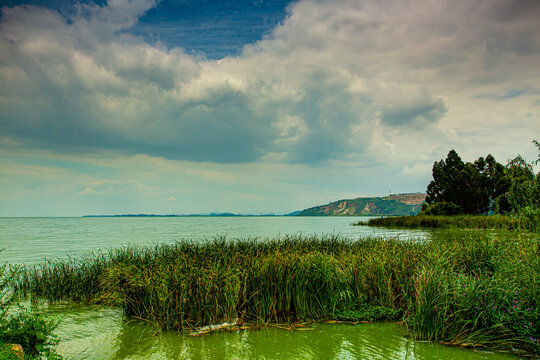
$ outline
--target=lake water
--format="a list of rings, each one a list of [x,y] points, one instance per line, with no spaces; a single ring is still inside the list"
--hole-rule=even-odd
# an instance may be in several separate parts
[[[63,320],[56,332],[62,340],[57,349],[59,353],[70,359],[146,360],[151,359],[284,359],[333,359],[430,360],[434,359],[447,360],[490,360],[517,359],[508,354],[468,350],[450,347],[431,342],[414,341],[403,336],[405,332],[400,326],[392,323],[377,323],[352,325],[342,324],[321,324],[310,326],[310,330],[293,332],[273,327],[256,331],[244,330],[233,332],[217,332],[207,335],[192,337],[185,333],[169,332],[154,335],[145,323],[123,321],[121,311],[111,309],[93,310],[87,306],[70,306],[56,306],[49,310],[63,314]]]
[[[287,234],[337,234],[354,239],[371,236],[402,238],[427,238],[429,233],[419,230],[394,230],[350,225],[359,221],[367,221],[368,217],[161,217],[143,217],[139,218],[125,217],[105,217],[103,218],[0,218],[0,249],[4,249],[0,256],[0,260],[23,264],[35,263],[45,257],[52,258],[83,255],[98,250],[103,250],[129,244],[134,245],[151,245],[157,243],[169,243],[182,239],[189,239],[200,241],[222,235],[230,239],[253,237],[261,238],[281,236]]]
[[[512,355],[451,348],[434,343],[413,341],[403,336],[404,330],[394,323],[381,323],[352,325],[318,324],[308,331],[290,331],[274,328],[256,331],[219,332],[193,338],[184,333],[166,332],[155,335],[146,323],[126,320],[118,309],[101,309],[81,304],[55,304],[41,309],[52,316],[60,315],[61,321],[55,333],[61,338],[57,351],[67,359],[123,360],[134,359],[461,359],[515,359]],[[0,218],[0,260],[21,264],[31,264],[47,258],[85,255],[94,251],[118,247],[129,244],[141,246],[173,242],[180,239],[190,239],[199,241],[223,235],[230,239],[253,237],[262,239],[290,234],[338,234],[351,239],[359,239],[369,236],[409,239],[429,239],[430,232],[418,230],[393,230],[350,225],[361,220],[366,221],[365,217],[179,217],[175,218]]]

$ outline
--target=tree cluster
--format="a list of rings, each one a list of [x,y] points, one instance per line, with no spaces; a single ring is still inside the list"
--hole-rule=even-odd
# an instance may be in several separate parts
[[[481,157],[473,162],[463,162],[455,150],[451,150],[446,159],[434,163],[432,171],[433,177],[427,188],[426,202],[422,207],[422,214],[443,215],[505,213],[518,213],[525,211],[540,209],[540,173],[535,175],[532,164],[527,163],[520,155],[508,162],[505,166],[496,161],[492,155]],[[539,150],[539,157],[536,163],[540,162],[540,144],[536,141],[532,141]]]

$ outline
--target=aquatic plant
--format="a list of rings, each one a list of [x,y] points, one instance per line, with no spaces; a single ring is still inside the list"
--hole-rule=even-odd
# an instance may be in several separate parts
[[[540,273],[538,236],[531,233],[460,231],[445,231],[434,234],[431,242],[371,238],[354,241],[336,236],[323,237],[295,235],[271,239],[228,240],[222,237],[199,243],[188,241],[144,247],[127,247],[79,259],[48,261],[24,269],[16,287],[20,293],[52,301],[61,300],[91,301],[109,306],[120,306],[128,316],[151,322],[159,329],[189,329],[210,324],[233,322],[237,317],[243,321],[261,324],[314,320],[367,319],[394,319],[399,315],[417,339],[435,340],[461,346],[492,346],[539,351],[538,302],[540,298],[538,283]],[[514,307],[514,300],[519,301],[519,310]],[[513,296],[519,290],[519,299]]]
[[[21,359],[21,354],[26,359],[30,359],[44,358],[52,360],[63,359],[53,350],[57,340],[53,333],[56,326],[54,320],[47,319],[42,315],[31,310],[20,307],[15,302],[15,298],[12,289],[12,279],[16,277],[19,269],[15,267],[8,267],[5,263],[0,266],[0,359],[13,359],[17,360]]]

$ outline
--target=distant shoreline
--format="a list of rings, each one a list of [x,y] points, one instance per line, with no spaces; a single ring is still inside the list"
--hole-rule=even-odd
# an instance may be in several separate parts
[[[172,214],[168,215],[150,214],[131,214],[109,215],[84,215],[79,217],[88,218],[99,218],[103,217],[107,218],[114,217],[123,217],[121,218],[130,217],[138,218],[143,217],[156,217],[160,218],[167,217],[392,217],[403,216],[399,214],[394,214],[374,215],[370,214],[352,215],[301,215],[295,212],[296,213],[284,214],[230,214],[226,213],[222,214],[218,213],[214,214]]]
[[[297,215],[293,213],[289,214],[280,214],[282,215],[274,214],[261,214],[257,215],[253,214],[244,214],[222,213],[212,213],[210,214],[171,214],[167,215],[151,214],[130,214],[108,215],[84,215],[81,217],[277,217],[294,216]]]

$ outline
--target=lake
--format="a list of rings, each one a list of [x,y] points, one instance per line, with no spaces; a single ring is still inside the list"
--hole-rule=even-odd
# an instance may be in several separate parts
[[[0,259],[11,263],[26,264],[34,263],[46,257],[53,258],[84,255],[97,250],[103,250],[128,245],[150,245],[158,243],[169,243],[182,239],[189,239],[200,241],[223,235],[230,239],[254,237],[260,238],[281,236],[285,234],[337,234],[353,239],[369,236],[404,238],[427,238],[430,233],[420,230],[393,230],[350,225],[359,221],[367,221],[368,217],[140,217],[120,217],[80,218],[0,218],[0,249],[4,249]]]
[[[102,309],[87,305],[73,304],[58,304],[41,307],[50,316],[60,316],[61,320],[56,332],[61,340],[58,346],[58,353],[69,359],[102,359],[113,360],[127,359],[313,359],[510,359],[516,357],[506,354],[466,350],[443,346],[435,343],[414,341],[403,336],[406,331],[394,323],[381,323],[350,325],[323,324],[313,325],[312,330],[292,332],[275,328],[256,331],[219,332],[203,336],[191,337],[184,333],[166,332],[154,335],[150,326],[139,321],[127,321],[118,309]],[[159,243],[170,243],[180,239],[200,241],[223,235],[229,239],[274,237],[289,234],[337,234],[355,240],[370,236],[429,240],[431,232],[419,230],[393,230],[350,225],[361,220],[366,221],[367,217],[221,217],[119,218],[0,218],[0,260],[15,264],[32,264],[47,258],[77,256],[130,244],[143,246]]]

